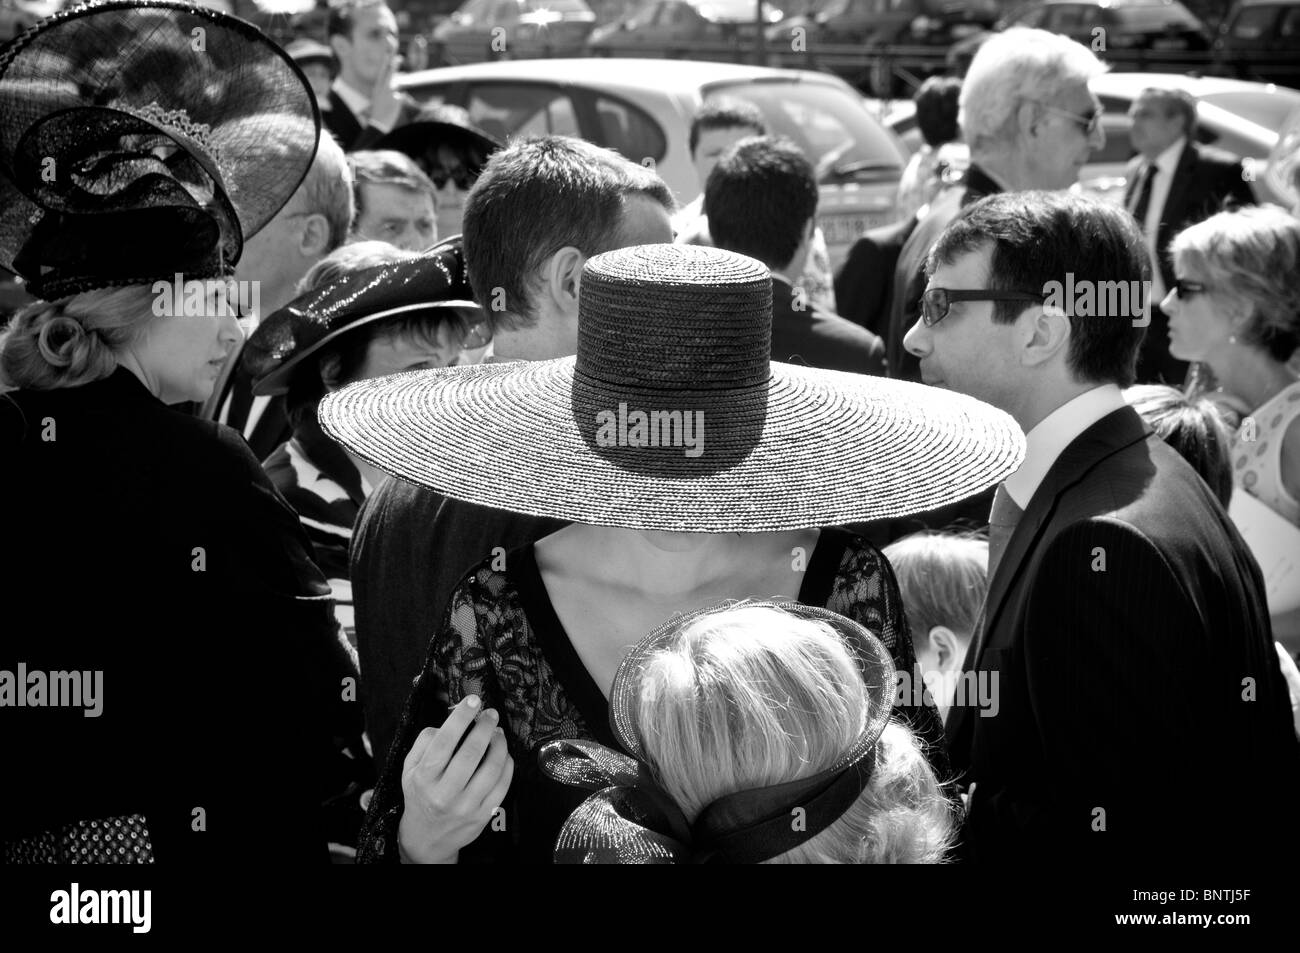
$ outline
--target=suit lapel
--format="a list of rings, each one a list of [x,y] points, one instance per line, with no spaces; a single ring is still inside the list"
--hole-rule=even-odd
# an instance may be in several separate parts
[[[1195,177],[1198,158],[1194,144],[1189,141],[1184,148],[1177,164],[1160,218],[1157,235],[1157,246],[1163,261],[1164,251],[1172,239],[1174,231],[1180,230],[1193,189],[1192,184]]]

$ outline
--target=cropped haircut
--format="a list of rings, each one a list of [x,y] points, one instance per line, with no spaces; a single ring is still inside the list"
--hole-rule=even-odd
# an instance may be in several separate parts
[[[306,415],[314,415],[327,390],[320,371],[324,360],[332,354],[339,358],[337,381],[340,387],[359,379],[371,342],[381,337],[400,338],[427,345],[438,346],[443,326],[450,326],[454,335],[463,337],[469,327],[469,318],[453,308],[435,308],[403,313],[381,320],[357,324],[355,329],[341,334],[300,366],[292,376],[285,397],[286,412],[292,426],[299,427]],[[420,253],[402,250],[382,241],[362,241],[345,245],[314,264],[296,287],[296,294],[300,296],[354,273],[386,264],[420,257]]]
[[[694,157],[702,133],[718,129],[747,128],[753,129],[756,135],[766,135],[768,131],[767,122],[760,108],[748,101],[729,98],[721,98],[703,103],[692,119],[689,134],[689,152]]]
[[[363,185],[386,185],[404,188],[416,193],[429,195],[437,208],[436,189],[432,181],[409,156],[394,150],[362,150],[348,154],[347,161],[354,181],[355,208],[354,222],[364,213]]]
[[[355,215],[355,205],[351,167],[343,150],[329,133],[322,129],[315,157],[302,186],[308,212],[323,215],[330,231],[326,252],[331,252],[343,245],[347,238]]]
[[[1186,91],[1181,89],[1157,87],[1146,87],[1139,94],[1136,101],[1148,99],[1159,106],[1166,116],[1177,114],[1184,119],[1184,134],[1190,139],[1194,139],[1198,115],[1196,98]]]
[[[156,297],[151,283],[93,290],[53,302],[33,302],[18,311],[0,333],[0,381],[6,389],[19,388],[42,391],[80,386],[110,376],[118,365],[117,354],[132,346],[145,332],[154,318],[153,304]]]
[[[1189,264],[1204,276],[1207,292],[1222,302],[1244,302],[1250,306],[1250,316],[1239,334],[1243,343],[1265,351],[1275,362],[1288,362],[1300,343],[1300,222],[1279,207],[1267,205],[1220,212],[1180,232],[1170,244],[1175,263]]]
[[[883,552],[895,570],[915,648],[919,651],[927,645],[929,632],[936,626],[944,626],[965,637],[973,634],[987,590],[987,570],[989,551],[987,540],[974,534],[922,531],[899,539],[884,548]]]
[[[914,97],[917,125],[925,142],[933,148],[958,139],[961,131],[958,122],[959,99],[963,81],[957,78],[935,76],[927,79],[920,87]]]
[[[692,823],[709,803],[734,792],[784,783],[828,770],[853,747],[868,722],[870,701],[860,668],[838,634],[825,622],[803,619],[773,607],[743,603],[699,617],[685,624],[640,667],[633,711],[634,726],[656,779]],[[952,834],[952,815],[939,785],[914,736],[906,726],[891,721],[879,739],[876,764],[869,785],[846,812],[824,830],[767,863],[941,863]]]
[[[930,277],[940,264],[951,264],[960,256],[992,248],[986,287],[1001,291],[1018,291],[1045,296],[1050,282],[1082,289],[1089,282],[1095,290],[1125,282],[1124,288],[1141,289],[1141,298],[1149,297],[1150,262],[1142,234],[1126,209],[1099,200],[1063,192],[1030,191],[990,195],[969,206],[943,233],[932,248],[925,268]],[[1066,363],[1076,379],[1086,382],[1115,383],[1124,388],[1134,383],[1138,352],[1147,328],[1134,326],[1134,313],[1097,316],[1078,315],[1069,307],[1070,335]],[[993,321],[1004,324],[1013,323],[1029,305],[1020,301],[993,303]]]
[[[676,204],[666,184],[656,173],[621,156],[580,139],[562,136],[525,137],[494,153],[466,199],[463,230],[467,270],[476,298],[497,330],[511,330],[535,325],[538,316],[533,298],[540,269],[557,251],[572,246],[588,258],[618,246],[627,202],[633,196],[649,197],[671,214]]]
[[[819,192],[813,167],[801,150],[788,139],[773,137],[751,137],[735,143],[722,154],[706,181],[703,207],[714,243],[719,247],[758,259],[774,270],[790,264],[804,236],[807,225],[816,213]]]
[[[1125,398],[1157,435],[1189,463],[1225,507],[1229,505],[1233,489],[1231,458],[1231,440],[1221,412],[1216,404],[1204,395],[1191,396],[1169,385],[1147,384],[1128,388],[1124,393]]]
[[[1001,151],[1013,146],[1019,135],[1018,113],[1020,106],[1027,101],[1050,103],[1064,91],[1104,73],[1108,68],[1086,47],[1064,36],[1037,29],[1013,27],[988,39],[976,53],[964,79],[959,100],[959,124],[972,151]]]

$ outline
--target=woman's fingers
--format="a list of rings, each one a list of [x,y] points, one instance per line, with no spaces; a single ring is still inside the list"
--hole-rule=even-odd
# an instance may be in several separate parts
[[[503,802],[509,789],[513,777],[514,761],[507,753],[500,777],[483,802],[483,808],[490,815]]]
[[[455,706],[439,729],[425,729],[416,743],[430,731],[434,732],[423,751],[422,757],[413,762],[409,758],[416,753],[416,746],[413,747],[406,763],[407,770],[417,770],[423,775],[430,775],[435,781],[443,774],[460,739],[479,713],[481,701],[477,695],[470,694]]]
[[[475,809],[485,805],[488,796],[497,784],[509,758],[506,740],[502,729],[496,728],[492,734],[486,754],[466,786],[464,794],[466,803]],[[489,809],[496,805],[486,805]]]
[[[448,764],[438,782],[438,789],[445,800],[458,799],[469,782],[488,747],[498,722],[498,716],[494,710],[486,710],[481,714]]]

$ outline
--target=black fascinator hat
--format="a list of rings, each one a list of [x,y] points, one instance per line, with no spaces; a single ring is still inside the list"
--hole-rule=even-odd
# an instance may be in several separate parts
[[[97,288],[171,279],[176,272],[198,279],[228,276],[241,255],[244,239],[260,230],[289,199],[310,169],[321,125],[314,96],[294,61],[251,24],[213,10],[162,0],[111,1],[76,6],[41,22],[0,49],[0,264],[25,277],[31,292],[49,301]]]

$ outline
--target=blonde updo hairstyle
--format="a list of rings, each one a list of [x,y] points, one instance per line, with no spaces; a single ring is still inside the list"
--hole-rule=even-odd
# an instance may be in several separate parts
[[[773,607],[743,604],[690,620],[640,666],[634,711],[635,728],[655,777],[692,823],[707,805],[726,794],[800,779],[831,768],[857,741],[869,719],[869,699],[861,672],[838,633],[825,622],[803,619]],[[909,728],[891,721],[879,739],[875,769],[870,783],[846,813],[820,833],[766,863],[941,863],[952,836],[953,814],[930,767]]]
[[[154,291],[149,283],[93,290],[53,302],[36,302],[20,310],[0,333],[0,382],[8,389],[48,390],[78,386],[109,376],[117,366],[117,355],[137,340],[153,319]]]

